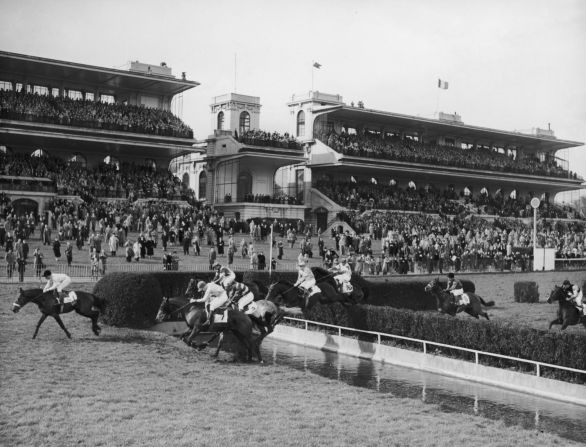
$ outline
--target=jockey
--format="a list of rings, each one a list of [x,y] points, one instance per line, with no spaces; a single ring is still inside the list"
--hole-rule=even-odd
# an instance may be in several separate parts
[[[334,279],[342,293],[351,293],[352,289],[350,282],[351,281],[352,271],[350,266],[347,261],[346,257],[341,258],[341,263],[335,263],[333,267],[329,270],[333,273],[337,273],[335,274]]]
[[[48,281],[44,288],[43,292],[53,291],[56,298],[64,297],[63,291],[66,287],[70,285],[72,281],[68,275],[58,273],[54,274],[49,270],[44,270],[43,277]]]
[[[448,281],[446,289],[443,291],[448,292],[454,296],[456,301],[456,305],[462,305],[469,304],[469,301],[466,301],[464,293],[463,286],[459,279],[455,279],[454,273],[450,272],[448,275]]]
[[[577,285],[573,284],[567,279],[562,283],[562,288],[567,295],[567,300],[572,302],[579,311],[584,315],[583,293],[581,289]]]
[[[220,273],[221,265],[219,262],[215,262],[212,266],[212,271],[213,269],[215,273],[214,277],[211,282],[217,283],[218,285],[222,275]]]
[[[237,302],[239,311],[245,311],[250,303],[254,302],[254,296],[248,287],[243,283],[232,281],[228,287],[228,292],[231,302]]]
[[[213,312],[217,309],[227,304],[228,302],[228,297],[225,290],[222,286],[212,282],[206,284],[204,281],[200,281],[197,285],[197,291],[204,292],[204,296],[200,299],[190,299],[190,303],[205,303],[205,306],[208,317],[206,324],[211,325]]]
[[[217,283],[221,285],[227,290],[230,285],[235,282],[236,278],[235,274],[229,267],[225,266],[221,267],[218,273],[219,279],[218,277]]]
[[[316,285],[316,281],[312,271],[306,264],[303,260],[298,263],[298,278],[293,287],[299,287],[302,291],[306,292],[310,295],[314,293],[314,289],[317,289]]]

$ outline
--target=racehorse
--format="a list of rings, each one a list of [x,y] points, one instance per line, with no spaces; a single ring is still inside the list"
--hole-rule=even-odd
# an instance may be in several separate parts
[[[300,289],[289,282],[284,280],[279,281],[271,284],[268,289],[266,300],[271,301],[280,306],[288,307],[298,307],[302,309],[311,309],[316,303],[330,301],[322,292],[315,293],[305,299]],[[325,288],[331,287],[327,283]]]
[[[489,320],[488,314],[482,310],[482,306],[489,307],[495,305],[494,301],[485,302],[480,296],[473,293],[467,292],[470,302],[469,304],[457,305],[454,296],[448,292],[445,292],[440,283],[439,278],[435,278],[425,286],[425,291],[434,295],[436,299],[437,306],[439,311],[454,316],[459,312],[463,311],[476,318],[482,316]]]
[[[546,301],[550,304],[558,300],[559,305],[556,319],[550,322],[549,329],[551,329],[552,325],[557,324],[562,325],[561,330],[565,330],[570,325],[583,324],[586,328],[586,317],[580,315],[579,311],[572,302],[568,301],[566,292],[560,286],[555,286]]]
[[[338,291],[338,286],[334,278],[335,273],[333,273],[325,269],[318,267],[313,267],[312,270],[317,283],[324,295],[331,296],[331,301],[348,301],[353,304],[359,304],[364,302],[365,296],[364,292],[358,284],[351,282],[353,290],[350,294],[345,296]],[[324,287],[324,284],[328,284],[330,287]]]
[[[101,329],[97,322],[100,312],[103,312],[106,303],[104,299],[86,292],[76,291],[77,299],[75,305],[72,303],[58,304],[52,290],[44,293],[42,289],[32,289],[24,290],[20,287],[18,296],[13,305],[13,312],[18,313],[21,308],[30,302],[37,304],[39,309],[42,314],[37,324],[33,337],[36,338],[40,327],[48,316],[52,316],[63,330],[69,339],[71,335],[65,327],[59,315],[73,311],[92,320],[92,329],[95,335],[99,336]],[[91,310],[95,306],[100,311]]]
[[[273,332],[274,328],[283,318],[285,314],[276,303],[263,299],[267,292],[263,293],[257,282],[245,283],[253,294],[254,298],[254,312],[247,314],[259,330],[261,336],[256,340],[259,347],[263,339],[268,335]],[[189,282],[184,295],[191,297],[195,296],[198,292],[196,286],[197,280],[192,278]]]
[[[247,354],[247,360],[252,361],[253,351],[260,363],[262,361],[259,346],[253,339],[253,322],[243,312],[229,308],[227,311],[227,321],[223,323],[212,322],[208,330],[215,333],[208,341],[195,347],[199,349],[203,349],[215,338],[219,337],[218,346],[213,356],[217,357],[221,348],[225,330],[231,331],[239,342],[246,348]],[[203,303],[190,303],[187,298],[178,297],[180,298],[164,298],[161,304],[156,317],[156,322],[161,322],[174,313],[181,312],[186,323],[190,329],[183,334],[181,338],[191,347],[193,338],[199,334],[206,325],[207,315]]]

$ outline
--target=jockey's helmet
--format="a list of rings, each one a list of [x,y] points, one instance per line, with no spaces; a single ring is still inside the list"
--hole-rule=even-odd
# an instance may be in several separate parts
[[[230,271],[229,268],[224,266],[220,268],[220,272],[225,274],[229,274]]]
[[[341,258],[341,262],[345,264],[348,261],[346,257],[342,257],[344,258]]]
[[[305,261],[302,261],[302,260],[298,262],[298,267],[305,267],[306,265]]]
[[[447,274],[448,278],[453,279],[455,277],[454,273],[451,272]]]
[[[49,270],[45,270],[43,274],[43,277],[46,278],[50,277],[52,274],[53,273]]]
[[[221,268],[221,264],[219,262],[215,262],[212,266],[212,269],[216,269]]]
[[[203,281],[199,281],[197,285],[197,287],[198,291],[202,291],[206,288],[207,284]]]
[[[562,288],[567,289],[571,288],[571,282],[567,279],[563,281]]]

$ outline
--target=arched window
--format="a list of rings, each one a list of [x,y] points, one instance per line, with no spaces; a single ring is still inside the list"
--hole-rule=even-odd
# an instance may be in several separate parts
[[[189,188],[189,184],[190,178],[189,173],[185,172],[182,177],[182,185],[184,189],[185,189]]]
[[[224,122],[224,112],[222,111],[218,113],[217,118],[217,130],[223,130]]]
[[[79,154],[75,154],[69,158],[68,162],[71,164],[75,164],[82,167],[86,167],[87,165],[87,161],[85,157],[83,155]]]
[[[303,137],[305,133],[305,115],[304,111],[300,111],[297,116],[297,137]]]
[[[242,136],[245,133],[250,130],[250,114],[245,111],[240,114],[239,125],[239,131]]]
[[[199,174],[199,187],[198,194],[199,200],[204,200],[206,197],[207,179],[207,175],[205,170]]]
[[[116,170],[119,170],[120,168],[120,164],[119,160],[115,157],[109,155],[105,157],[103,161],[107,164],[111,164],[116,166]]]
[[[31,155],[31,157],[48,157],[48,153],[45,150],[41,149],[36,149]]]

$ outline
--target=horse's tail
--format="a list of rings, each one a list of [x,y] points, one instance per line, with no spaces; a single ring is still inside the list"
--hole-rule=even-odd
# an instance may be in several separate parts
[[[490,307],[495,305],[495,302],[491,300],[492,301],[485,302],[481,296],[476,295],[479,299],[482,305],[486,307]]]

